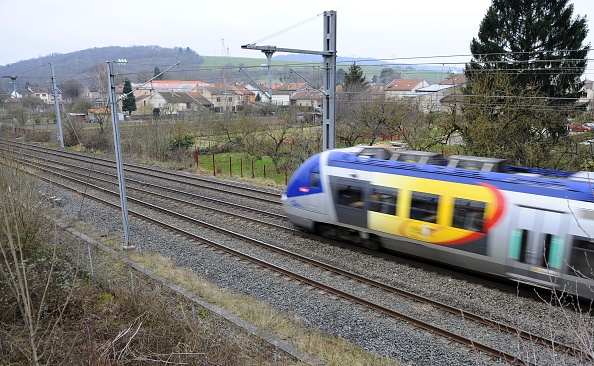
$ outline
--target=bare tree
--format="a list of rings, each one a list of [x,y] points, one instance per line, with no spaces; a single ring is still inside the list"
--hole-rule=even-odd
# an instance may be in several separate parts
[[[90,78],[93,84],[90,88],[99,92],[99,97],[103,105],[107,105],[109,97],[109,85],[107,71],[107,65],[102,64],[93,68],[90,72]]]
[[[82,85],[77,81],[72,79],[69,79],[62,85],[61,90],[63,96],[68,99],[71,100],[78,98],[81,96],[83,89]]]
[[[58,325],[71,298],[71,289],[67,289],[59,295],[51,291],[56,282],[57,240],[48,245],[44,237],[48,233],[44,231],[44,202],[31,182],[8,162],[4,162],[3,166],[0,170],[0,240],[0,288],[3,299],[0,303],[0,320],[3,325],[0,338],[8,339],[12,347],[33,365],[50,364]],[[20,344],[19,338],[26,333],[27,345]],[[12,317],[20,318],[20,322],[8,321]],[[14,309],[8,304],[17,304]],[[17,329],[20,324],[23,328]]]
[[[262,143],[263,155],[269,156],[273,162],[276,172],[280,172],[281,165],[291,154],[291,147],[289,143],[290,134],[293,125],[290,118],[290,114],[281,119],[279,125],[275,126],[270,126],[264,130],[263,137],[261,143]]]

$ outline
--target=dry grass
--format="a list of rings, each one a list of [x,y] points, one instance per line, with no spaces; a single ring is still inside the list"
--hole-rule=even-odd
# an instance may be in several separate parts
[[[168,288],[138,275],[121,261],[94,249],[71,235],[61,234],[60,257],[70,258],[71,274],[70,282],[78,284],[68,300],[54,306],[65,306],[64,318],[56,320],[49,316],[41,322],[47,327],[56,324],[53,334],[59,335],[40,341],[46,350],[39,361],[44,364],[86,364],[101,365],[144,364],[153,359],[152,363],[238,365],[273,365],[274,347],[247,334],[233,325],[203,310],[196,310],[189,300],[172,294]],[[188,269],[176,267],[172,261],[152,253],[130,252],[130,257],[160,275],[210,302],[228,310],[259,328],[291,343],[306,353],[329,365],[395,365],[395,362],[365,351],[344,339],[325,335],[302,323],[299,318],[290,314],[283,314],[254,299],[219,288],[207,282]],[[26,348],[26,334],[19,330],[22,325],[18,316],[11,319],[2,319],[4,326],[10,320],[10,325],[0,338],[0,364],[30,364],[26,351],[16,354],[10,350]],[[105,245],[120,250],[121,238],[113,236],[103,237],[90,225],[70,218],[70,225],[78,228]],[[280,353],[274,365],[291,365],[300,363]],[[268,186],[276,186],[268,180],[255,182],[251,179],[245,179],[250,182]],[[63,283],[52,283],[51,291],[62,291]],[[88,249],[92,251],[93,272],[89,269]],[[72,150],[87,151],[81,144]]]
[[[236,315],[281,339],[286,340],[303,351],[329,365],[396,365],[395,361],[384,358],[373,352],[368,352],[342,338],[329,336],[321,333],[302,323],[298,317],[287,314],[282,314],[259,301],[247,296],[233,293],[228,290],[220,288],[208,282],[189,269],[177,267],[173,262],[154,253],[146,253],[134,252],[131,256],[133,260],[144,265],[164,278],[173,282],[194,293],[209,302],[230,310]]]
[[[262,302],[248,296],[231,292],[227,289],[221,288],[207,281],[188,268],[180,267],[168,258],[163,257],[156,253],[140,251],[126,252],[129,258],[154,272],[161,277],[187,290],[208,302],[216,305],[229,311],[260,329],[288,342],[302,351],[327,365],[355,365],[368,366],[399,365],[399,363],[381,356],[374,352],[366,351],[344,338],[326,335],[303,323],[299,317],[289,314],[278,312]],[[89,224],[77,221],[69,223],[88,234],[99,242],[115,250],[121,250],[121,238],[111,235],[103,238],[99,233],[95,233]],[[176,309],[184,319],[197,317],[203,320],[209,319],[211,315],[204,309],[198,310],[190,308],[186,300],[178,298]],[[102,281],[108,281],[116,273],[126,281],[129,277],[126,266],[120,261],[109,260],[111,268],[101,270],[100,273],[109,275]],[[240,330],[230,327],[233,334],[242,334]],[[284,361],[285,366],[294,362]],[[95,278],[104,276],[96,273]]]

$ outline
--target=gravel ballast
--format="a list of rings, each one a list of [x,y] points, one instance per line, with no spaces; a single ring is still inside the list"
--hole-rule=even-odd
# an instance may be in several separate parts
[[[402,362],[423,365],[456,365],[467,364],[482,365],[501,364],[505,362],[486,357],[473,350],[400,321],[310,287],[224,254],[153,225],[130,218],[131,241],[143,251],[155,252],[172,259],[177,265],[189,268],[206,280],[230,291],[251,296],[266,303],[281,312],[298,316],[306,323],[323,332],[350,340],[361,347]],[[545,304],[529,299],[524,299],[476,284],[444,277],[433,272],[395,263],[391,261],[338,247],[324,246],[306,239],[292,238],[290,245],[300,246],[300,250],[307,252],[310,257],[323,258],[358,273],[365,273],[372,269],[374,278],[418,291],[421,295],[436,297],[449,304],[485,314],[492,318],[506,322],[521,322],[524,328],[538,328],[545,320],[551,327],[564,329],[571,336],[571,329],[567,329],[567,323],[584,321],[581,317],[570,312],[555,312]],[[60,191],[60,209],[64,217],[84,221],[97,232],[122,237],[122,221],[119,212],[69,192]],[[420,307],[418,312],[427,312],[426,316],[432,316],[431,310]],[[231,240],[221,234],[220,242]],[[288,242],[281,237],[278,241]],[[576,316],[575,320],[565,318]]]

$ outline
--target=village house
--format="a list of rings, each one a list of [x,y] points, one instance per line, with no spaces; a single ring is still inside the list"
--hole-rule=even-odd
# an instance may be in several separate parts
[[[52,104],[54,103],[54,99],[53,92],[50,90],[40,86],[29,86],[27,90],[30,92],[30,95],[36,97],[40,99],[46,104]],[[62,99],[61,93],[58,90],[58,100],[61,101]]]
[[[175,115],[191,111],[194,112],[206,112],[208,109],[213,107],[212,103],[199,93],[197,92],[186,92],[164,91],[157,91],[150,97],[144,95],[144,100],[149,100],[149,105],[154,108],[159,108],[161,114]]]
[[[410,105],[414,104],[418,109],[424,113],[439,112],[443,111],[442,99],[447,96],[453,94],[456,89],[453,85],[442,85],[434,84],[426,87],[417,89],[416,93],[411,93],[404,96],[404,98],[409,98],[415,102]]]
[[[303,82],[304,83],[272,83],[270,86],[272,97],[271,104],[280,106],[287,105],[291,104],[290,96],[294,93],[301,90],[305,90],[307,87],[307,83]],[[265,93],[269,93],[269,88],[268,83],[262,83],[258,85]],[[263,96],[262,101],[268,102],[268,98]]]
[[[223,83],[216,83],[214,84],[200,85],[195,90],[210,102],[215,110],[219,112],[236,112],[239,106],[243,106],[243,94],[238,92],[233,86]]]
[[[449,85],[454,86],[459,88],[465,85],[467,81],[466,75],[462,73],[463,74],[459,74],[449,73],[443,81],[438,84],[441,85]]]
[[[438,84],[441,85],[447,85],[452,87],[452,89],[447,91],[444,95],[439,101],[441,105],[441,110],[448,113],[453,111],[454,109],[456,113],[461,113],[461,104],[463,101],[463,88],[466,84],[467,80],[465,74],[457,74],[449,73],[447,77],[443,81]]]
[[[92,85],[94,86],[84,86],[81,95],[81,97],[88,99],[92,101],[95,107],[100,107],[105,105],[108,101],[109,97],[107,92],[102,92],[99,87]]]
[[[147,95],[141,95],[137,97],[135,95],[135,100],[137,108],[137,112],[141,114],[152,114],[152,109],[153,107],[151,101],[151,96]]]
[[[426,81],[417,77],[412,79],[395,79],[389,84],[385,88],[385,95],[386,99],[394,99],[401,98],[404,96],[416,93],[418,89],[428,87],[430,84]]]
[[[594,91],[593,86],[594,82],[590,80],[586,79],[583,86],[582,90],[582,94],[580,98],[577,103],[585,109],[585,111],[590,113],[594,111]]]
[[[87,110],[87,116],[86,121],[93,123],[103,123],[111,121],[111,111],[109,105],[101,108],[94,108]],[[118,121],[122,121],[125,120],[125,115],[120,111],[117,113],[118,117]]]
[[[152,80],[152,81],[143,85],[139,83],[137,84],[131,84],[134,96],[137,97],[143,95],[152,95],[156,91],[164,91],[185,92],[189,92],[196,91],[197,87],[201,85],[207,85],[209,84],[202,81],[196,80]]]
[[[31,95],[36,97],[40,99],[46,104],[52,104],[53,102],[53,94],[48,90],[39,86],[29,86],[28,89],[31,93]]]
[[[237,83],[233,85],[231,85],[231,86],[239,96],[240,99],[240,103],[244,106],[246,106],[251,103],[255,102],[255,99],[256,95],[246,84],[242,83]]]
[[[290,104],[295,106],[304,107],[308,107],[314,109],[321,108],[323,101],[323,95],[320,91],[307,89],[307,90],[298,91],[294,93],[289,96]]]

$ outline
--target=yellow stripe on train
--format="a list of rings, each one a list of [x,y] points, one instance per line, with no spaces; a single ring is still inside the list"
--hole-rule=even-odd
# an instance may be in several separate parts
[[[452,227],[452,220],[455,198],[486,202],[485,218],[485,232],[498,221],[501,216],[504,202],[501,193],[494,187],[486,185],[477,185],[438,181],[428,179],[380,173],[375,173],[371,181],[373,185],[398,189],[397,214],[391,215],[368,211],[368,224],[370,229],[442,245],[449,245],[469,242],[485,234]],[[409,218],[412,191],[432,194],[440,196],[437,217],[437,223],[430,223]]]

